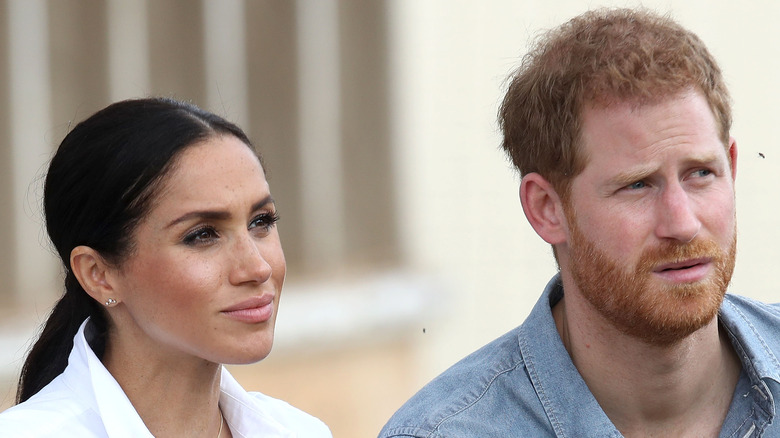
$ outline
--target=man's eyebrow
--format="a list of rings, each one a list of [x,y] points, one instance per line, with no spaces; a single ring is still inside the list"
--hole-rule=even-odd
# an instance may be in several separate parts
[[[230,219],[232,215],[230,212],[222,210],[197,210],[186,213],[175,219],[166,225],[165,228],[170,228],[180,223],[193,219],[197,219],[215,221],[222,221]],[[271,195],[269,195],[252,205],[251,211],[254,212],[261,209],[267,205],[275,202]]]
[[[645,167],[638,167],[638,168],[619,173],[609,179],[607,184],[618,186],[627,185],[647,178],[655,172],[655,168]],[[700,166],[711,166],[723,160],[716,154],[706,154],[708,155],[695,156],[685,160],[684,165],[685,168]]]
[[[642,168],[633,169],[616,174],[608,180],[608,184],[614,186],[624,186],[644,179],[651,175],[654,171],[653,169],[646,167],[640,167]]]

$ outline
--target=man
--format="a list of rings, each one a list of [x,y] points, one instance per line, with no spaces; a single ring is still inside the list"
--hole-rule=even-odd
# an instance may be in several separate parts
[[[459,362],[420,391],[399,410],[380,433],[380,437],[607,437],[630,436],[679,437],[780,437],[774,399],[780,398],[780,308],[725,294],[734,266],[736,235],[734,188],[737,159],[737,144],[730,136],[731,106],[721,72],[700,39],[671,20],[642,10],[602,10],[587,12],[545,35],[513,76],[500,111],[503,146],[522,175],[520,198],[526,217],[539,235],[552,245],[560,270],[523,324]]]

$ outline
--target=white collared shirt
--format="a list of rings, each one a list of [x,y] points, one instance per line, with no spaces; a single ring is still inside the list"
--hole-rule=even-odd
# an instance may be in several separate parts
[[[123,438],[154,438],[117,382],[94,353],[87,340],[91,326],[86,319],[74,338],[74,344],[65,371],[27,401],[0,413],[0,437],[67,437],[79,438],[100,437]],[[328,427],[318,419],[297,409],[282,401],[254,392],[248,394],[223,366],[221,377],[220,407],[234,437],[333,438]]]

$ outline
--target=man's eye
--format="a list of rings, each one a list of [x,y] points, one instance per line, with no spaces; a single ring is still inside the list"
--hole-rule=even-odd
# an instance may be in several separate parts
[[[627,186],[627,188],[635,190],[637,189],[641,189],[645,187],[646,187],[646,183],[643,181],[637,181]]]

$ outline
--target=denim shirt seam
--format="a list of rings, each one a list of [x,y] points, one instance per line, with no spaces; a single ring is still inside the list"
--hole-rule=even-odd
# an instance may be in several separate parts
[[[766,356],[770,358],[774,367],[776,368],[780,368],[780,363],[777,358],[773,353],[762,337],[755,328],[755,327],[739,308],[729,301],[725,302],[729,307],[732,310],[740,316],[744,323],[748,326],[754,337],[760,344],[764,350]]]
[[[380,436],[386,436],[387,438],[402,437],[413,437],[432,438],[436,432],[436,430],[429,430],[414,426],[399,426],[383,431],[385,434]]]
[[[760,424],[755,424],[760,429],[756,431],[760,434],[767,425],[772,422],[775,416],[771,408],[775,401],[771,397],[771,392],[764,381],[764,377],[759,373],[738,337],[733,333],[732,329],[725,324],[723,325],[732,341],[732,345],[740,356],[740,361],[743,367],[745,367],[752,384],[760,383],[763,388],[769,395],[769,400],[765,403],[770,406],[764,406],[760,403],[754,401],[750,416],[746,417],[738,430],[751,418],[756,417],[756,409],[760,409],[766,417]],[[776,357],[749,319],[739,308],[739,307],[730,301],[724,300],[723,306],[726,306],[738,316],[748,329],[754,340],[758,342],[763,349],[765,354],[776,368],[780,366]]]
[[[433,436],[433,434],[437,432],[443,423],[449,419],[465,411],[480,401],[487,393],[496,380],[501,376],[515,370],[525,362],[521,359],[516,362],[507,368],[497,371],[487,383],[481,393],[473,400],[467,403],[459,409],[443,417],[437,422],[428,436],[429,438]]]
[[[730,328],[726,327],[730,337],[738,342],[732,342],[732,345],[739,349],[741,363],[748,366],[748,374],[751,378],[751,382],[756,383],[760,383],[770,396],[771,402],[766,402],[771,405],[766,407],[759,404],[758,407],[766,414],[770,421],[775,417],[774,412],[770,409],[774,403],[763,376],[759,373],[752,361],[745,352],[744,348],[733,334]],[[751,322],[738,307],[729,301],[724,302],[728,307],[737,314],[749,329],[755,340],[760,344],[764,351],[765,356],[770,360],[775,368],[780,368],[780,364],[774,354]],[[745,357],[745,361],[741,360]],[[771,379],[771,376],[766,377]]]
[[[729,435],[730,438],[734,438],[739,436],[740,438],[744,438],[744,436],[740,435],[744,426],[751,421],[751,418],[755,416],[755,407],[751,407],[750,414],[743,419],[743,420],[731,435]]]
[[[740,362],[742,366],[747,368],[746,371],[751,382],[752,383],[756,381],[753,379],[762,380],[755,366],[748,356],[742,344],[737,336],[735,335],[730,327],[724,325],[729,337],[732,342],[732,346],[735,348],[736,352],[739,356]],[[746,319],[742,313],[732,305],[732,309],[740,315],[744,320]],[[756,334],[751,325],[751,330],[755,336]]]
[[[543,385],[541,385],[539,375],[534,364],[534,355],[529,353],[529,348],[524,331],[519,336],[520,348],[523,355],[523,360],[525,367],[528,371],[531,382],[538,394],[551,425],[556,435],[563,438],[567,436],[564,432],[561,424],[557,416],[556,410],[546,393]]]

